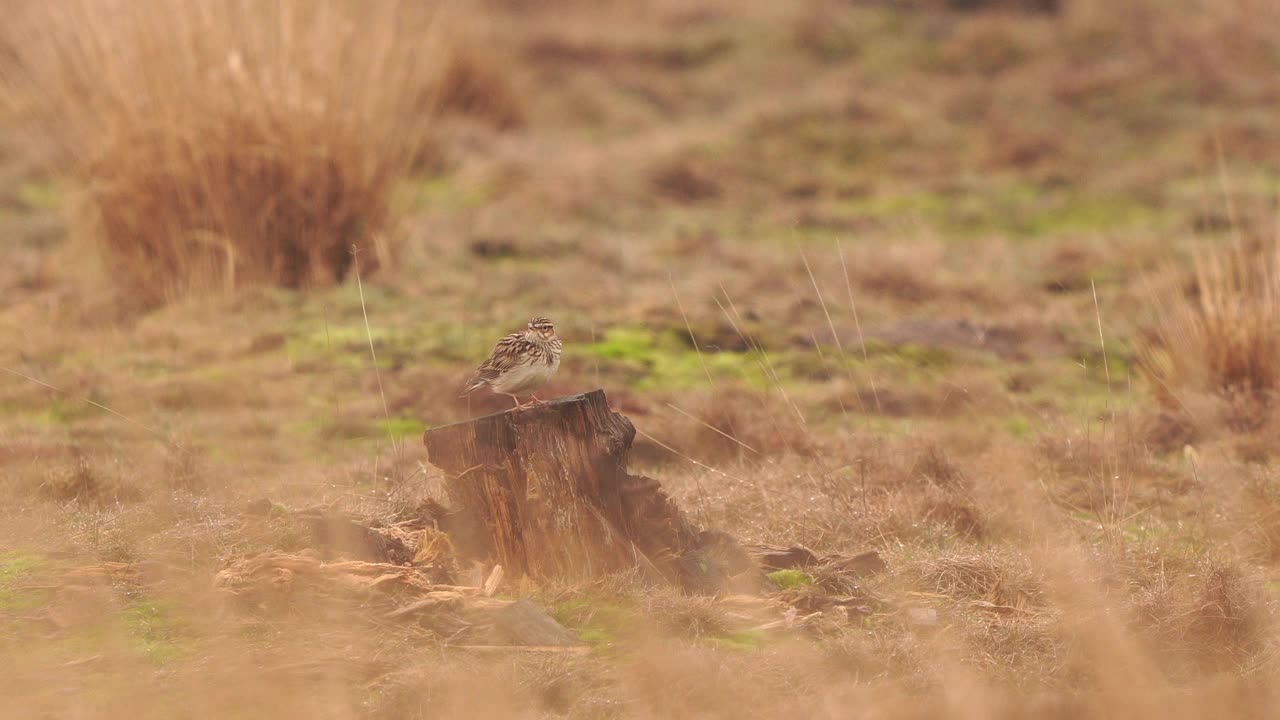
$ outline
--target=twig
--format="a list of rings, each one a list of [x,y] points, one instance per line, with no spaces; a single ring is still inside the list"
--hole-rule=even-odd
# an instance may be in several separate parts
[[[379,391],[386,424],[386,432],[394,451],[400,451],[395,436],[392,430],[388,406],[379,369],[364,296],[358,258],[358,247],[353,244],[351,249],[353,264],[368,344],[370,351],[373,367]]]
[[[842,340],[834,325],[830,312],[805,254],[801,249],[800,255],[805,268],[821,307],[841,359],[841,363],[850,382],[856,388],[851,368],[844,350]],[[861,395],[855,392],[855,396],[861,410],[865,413],[862,401]],[[815,338],[815,346],[821,358],[821,349]],[[843,411],[843,400],[841,406]]]
[[[845,280],[850,306],[852,311],[864,361],[867,366],[867,375],[872,391],[874,400],[876,404],[877,412],[882,412],[882,408],[874,378],[869,363],[869,356],[853,293],[852,286],[840,241],[836,239],[837,250]]]
[[[668,269],[668,281],[678,308],[681,314],[691,341],[703,370],[711,387],[715,387],[714,381],[701,351],[687,315],[675,286],[672,276]]]
[[[743,482],[741,479],[697,460],[682,453],[640,429],[636,428],[637,433],[652,441],[661,447],[686,460],[698,466],[717,474],[739,482]]]
[[[671,403],[665,403],[668,407],[728,439],[753,453],[760,454],[758,450],[748,445],[732,435],[721,430],[692,414],[685,411]]]
[[[158,430],[120,412],[86,397],[78,396],[44,381],[8,367],[0,367],[3,371],[56,392],[60,394],[96,407],[130,423],[152,434],[172,448],[178,448],[177,444]]]

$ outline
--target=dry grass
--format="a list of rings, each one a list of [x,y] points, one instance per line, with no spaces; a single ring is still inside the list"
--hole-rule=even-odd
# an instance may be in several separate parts
[[[1251,250],[1238,240],[1218,246],[1198,249],[1195,255],[1194,286],[1186,296],[1171,293],[1156,300],[1157,322],[1151,340],[1140,345],[1142,366],[1161,398],[1173,408],[1194,401],[1194,394],[1206,394],[1226,401],[1231,426],[1238,428],[1257,427],[1267,416],[1272,397],[1280,383],[1280,335],[1276,333],[1280,317],[1280,248],[1273,244]]]
[[[958,717],[1270,717],[1277,705],[1280,520],[1273,414],[1276,256],[1247,243],[1274,231],[1274,39],[1263,0],[1108,3],[1025,0],[808,3],[648,0],[642,3],[484,3],[485,43],[457,37],[455,19],[416,5],[158,2],[143,7],[73,0],[69,6],[20,3],[0,35],[0,61],[10,105],[59,142],[62,183],[22,152],[22,133],[0,147],[0,252],[0,365],[47,384],[0,372],[0,691],[12,716],[369,718]],[[423,429],[506,408],[503,397],[456,399],[457,387],[501,333],[542,312],[556,319],[566,341],[565,362],[547,397],[601,387],[641,433],[630,469],[654,477],[696,524],[754,544],[803,545],[818,561],[772,577],[744,571],[714,598],[658,587],[642,570],[561,587],[506,576],[496,596],[530,599],[590,644],[570,653],[463,647],[492,629],[448,614],[386,617],[425,585],[483,583],[493,565],[455,557],[441,506],[443,479],[417,441]],[[240,289],[117,316],[108,294],[60,271],[77,248],[48,216],[78,192],[78,226],[115,250],[116,274],[139,300],[252,283],[296,284],[305,290]],[[400,250],[397,263],[357,287],[336,285],[350,245],[379,237]],[[1167,295],[1150,272],[1195,252]],[[381,259],[366,243],[361,271]]]
[[[367,271],[389,260],[393,249],[389,207],[395,184],[426,143],[437,100],[460,112],[493,113],[504,125],[518,121],[518,103],[508,96],[482,108],[476,99],[504,86],[501,72],[442,38],[444,16],[422,3],[392,2],[373,8],[349,1],[331,4],[231,2],[213,5],[169,0],[144,7],[128,3],[80,2],[55,6],[30,5],[8,32],[18,60],[8,66],[8,89],[52,137],[67,160],[67,174],[80,190],[74,209],[74,223],[87,239],[102,249],[111,274],[125,295],[148,304],[195,292],[265,283],[289,287],[319,286],[345,278],[356,248]]]
[[[1068,3],[1070,21],[1077,31],[1125,35],[1129,41],[1126,53],[1140,67],[1159,70],[1162,74],[1186,84],[1189,90],[1205,98],[1276,98],[1275,83],[1266,78],[1274,72],[1280,47],[1280,38],[1271,30],[1280,19],[1280,9],[1265,0],[1230,0],[1223,2],[1208,0],[1180,0],[1173,2],[1145,0],[1127,4],[1123,12],[1095,0]]]

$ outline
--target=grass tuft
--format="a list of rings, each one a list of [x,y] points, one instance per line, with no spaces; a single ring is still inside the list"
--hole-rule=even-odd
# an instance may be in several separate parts
[[[1158,321],[1150,338],[1139,347],[1140,367],[1153,382],[1158,397],[1168,406],[1185,408],[1188,394],[1207,394],[1228,400],[1238,416],[1242,410],[1250,417],[1238,417],[1234,425],[1256,425],[1280,383],[1280,335],[1275,331],[1280,314],[1280,246],[1254,250],[1237,241],[1221,246],[1198,250],[1195,255],[1193,288],[1188,292],[1157,299]]]
[[[209,4],[175,0],[147,4],[77,1],[29,8],[17,17],[8,42],[18,56],[3,77],[6,92],[26,102],[60,152],[78,193],[71,207],[75,228],[102,251],[107,268],[125,296],[149,305],[191,293],[262,284],[298,288],[341,281],[352,267],[352,246],[359,248],[367,270],[393,259],[389,205],[396,182],[425,145],[436,99],[461,112],[496,112],[510,125],[516,111],[515,97],[507,97],[497,108],[479,107],[475,99],[501,84],[499,71],[437,40],[437,11],[417,3],[395,1],[370,7],[359,3],[235,2]]]

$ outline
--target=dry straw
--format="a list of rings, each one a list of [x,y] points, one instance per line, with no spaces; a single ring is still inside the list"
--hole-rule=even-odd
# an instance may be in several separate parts
[[[4,88],[51,137],[78,193],[72,214],[79,232],[96,242],[125,295],[149,304],[189,293],[260,283],[302,287],[340,280],[350,270],[352,245],[361,248],[366,270],[390,257],[385,240],[393,184],[428,141],[427,131],[453,51],[439,31],[445,20],[432,5],[412,1],[351,2],[155,0],[69,0],[57,3],[24,3],[9,21],[11,60],[4,64]]]
[[[1195,291],[1188,297],[1171,297],[1157,303],[1159,316],[1154,339],[1140,346],[1141,365],[1163,399],[1176,404],[1186,391],[1228,396],[1247,396],[1267,400],[1280,385],[1280,246],[1272,246],[1252,253],[1237,241],[1215,248],[1198,248],[1195,257]]]

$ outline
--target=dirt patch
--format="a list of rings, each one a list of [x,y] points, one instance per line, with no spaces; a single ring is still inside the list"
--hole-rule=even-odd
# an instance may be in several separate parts
[[[696,203],[710,201],[720,198],[722,194],[722,187],[709,170],[696,164],[685,161],[674,161],[656,169],[651,176],[651,184],[654,190],[659,196],[682,203]]]

